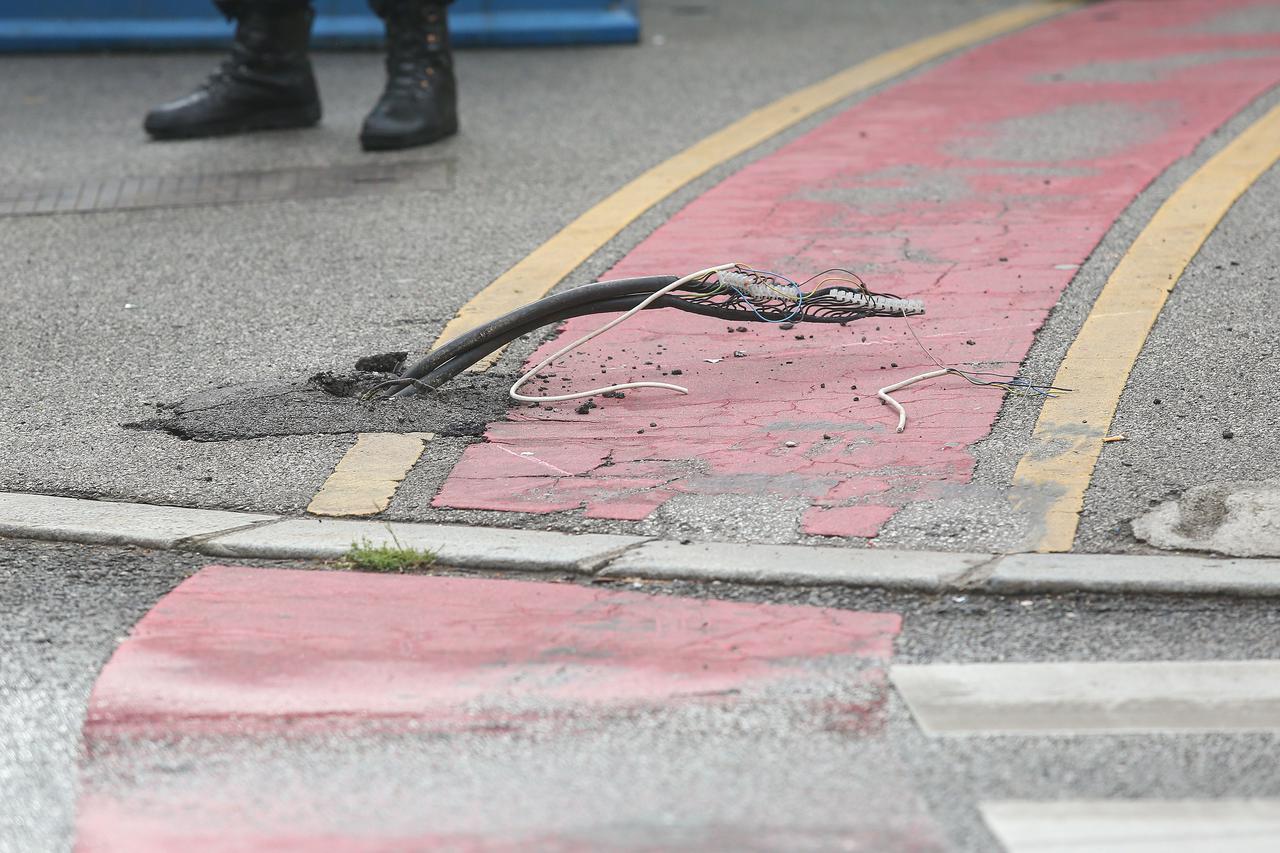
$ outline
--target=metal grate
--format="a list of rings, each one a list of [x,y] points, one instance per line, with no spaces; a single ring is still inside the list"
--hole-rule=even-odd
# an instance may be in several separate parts
[[[394,191],[444,192],[452,188],[453,172],[451,161],[429,161],[362,164],[221,173],[91,180],[69,187],[26,187],[0,185],[0,216],[26,216],[123,210],[376,195]]]

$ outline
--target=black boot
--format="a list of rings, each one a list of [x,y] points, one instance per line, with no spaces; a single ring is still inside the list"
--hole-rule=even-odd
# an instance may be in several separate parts
[[[388,82],[382,96],[363,124],[360,140],[364,150],[390,150],[428,144],[457,132],[456,87],[444,4],[435,0],[391,0],[378,5],[386,22]]]
[[[251,6],[240,13],[231,56],[195,93],[153,109],[145,118],[144,129],[155,139],[194,138],[259,130],[315,126],[322,116],[319,97],[307,50],[314,13],[306,6],[280,11],[272,9],[255,9]]]

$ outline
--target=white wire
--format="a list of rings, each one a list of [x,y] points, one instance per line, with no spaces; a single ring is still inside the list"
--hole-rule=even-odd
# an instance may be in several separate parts
[[[740,267],[736,262],[716,266],[688,275],[656,291],[631,309],[597,329],[567,345],[541,361],[521,376],[510,388],[509,395],[514,400],[522,402],[559,402],[599,395],[603,393],[643,387],[668,389],[681,394],[688,394],[688,388],[663,382],[637,382],[623,383],[581,392],[545,397],[533,397],[519,393],[519,389],[533,378],[535,374],[559,358],[623,322],[659,298],[691,281],[716,273]]]
[[[899,420],[896,432],[900,434],[904,431],[907,419],[905,409],[893,398],[889,396],[889,392],[895,391],[918,382],[945,375],[952,372],[948,367],[918,375],[880,389],[877,393],[878,398],[892,406],[899,415]]]

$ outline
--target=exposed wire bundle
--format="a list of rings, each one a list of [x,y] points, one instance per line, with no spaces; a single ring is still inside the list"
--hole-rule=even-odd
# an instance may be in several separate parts
[[[872,292],[856,274],[844,269],[831,269],[798,283],[784,276],[734,263],[714,266],[683,277],[663,276],[613,280],[579,287],[545,297],[454,338],[417,361],[399,377],[377,385],[370,393],[401,397],[438,390],[444,383],[519,337],[570,318],[593,314],[618,313],[618,317],[555,351],[524,372],[508,392],[514,400],[533,403],[566,401],[637,388],[658,388],[684,394],[689,390],[673,383],[644,381],[621,383],[583,391],[544,397],[527,396],[519,390],[550,364],[645,309],[672,308],[732,322],[797,322],[842,323],[871,317],[902,318],[925,313],[923,301]],[[905,431],[906,410],[889,394],[913,384],[947,375],[959,376],[975,386],[998,388],[1009,393],[1050,397],[1067,390],[1017,377],[945,366],[925,347],[907,321],[908,331],[938,368],[879,389],[877,397],[898,412],[897,433]]]
[[[527,372],[511,388],[512,399],[530,402],[575,399],[627,388],[656,387],[687,394],[683,386],[653,382],[629,383],[553,397],[537,398],[520,394],[520,388],[550,363],[644,309],[671,308],[734,322],[807,322],[840,323],[871,317],[892,317],[925,313],[922,302],[871,292],[857,276],[846,270],[828,270],[800,284],[779,274],[753,269],[741,264],[722,264],[679,278],[672,276],[621,279],[578,287],[540,299],[448,341],[407,368],[400,377],[378,385],[372,392],[392,396],[409,396],[422,391],[435,391],[455,376],[517,338],[569,318],[600,313],[624,313],[597,330],[564,347]]]

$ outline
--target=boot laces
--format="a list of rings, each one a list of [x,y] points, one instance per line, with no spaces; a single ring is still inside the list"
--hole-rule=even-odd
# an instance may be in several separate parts
[[[445,41],[447,36],[441,33],[443,17],[439,10],[422,8],[413,2],[396,6],[388,22],[388,90],[413,91],[428,87],[434,82],[441,70],[448,67],[448,54]]]

